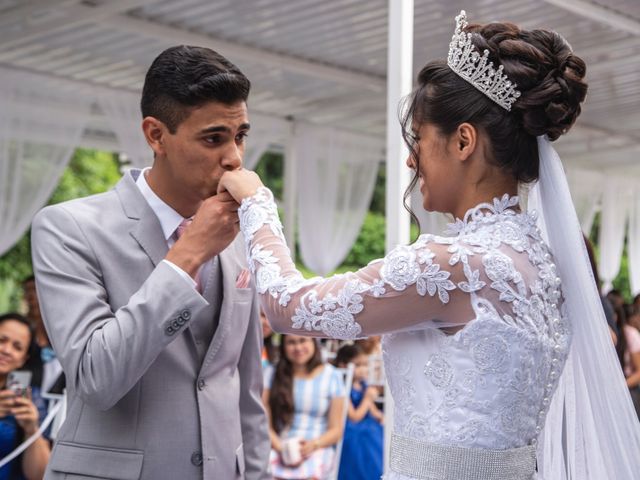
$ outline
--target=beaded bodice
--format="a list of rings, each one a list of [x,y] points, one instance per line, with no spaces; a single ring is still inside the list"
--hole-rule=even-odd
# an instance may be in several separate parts
[[[354,273],[304,280],[289,257],[271,192],[264,188],[243,202],[240,211],[241,230],[245,236],[250,266],[267,315],[275,330],[287,333],[344,338],[382,334],[385,369],[395,404],[394,428],[397,434],[441,444],[496,449],[516,448],[536,442],[569,350],[571,331],[567,316],[563,313],[561,287],[552,257],[537,228],[535,214],[518,212],[518,198],[505,195],[491,204],[480,204],[448,228],[450,236],[421,235],[412,246],[398,246],[385,257]]]

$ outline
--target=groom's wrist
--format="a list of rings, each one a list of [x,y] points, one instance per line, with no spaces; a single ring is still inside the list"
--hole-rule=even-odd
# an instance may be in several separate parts
[[[175,250],[171,248],[165,257],[166,260],[182,270],[191,277],[194,278],[204,261],[193,255],[187,255]]]

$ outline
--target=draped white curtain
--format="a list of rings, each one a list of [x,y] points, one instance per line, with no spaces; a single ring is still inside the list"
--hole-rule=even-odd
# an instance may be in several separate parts
[[[626,180],[619,177],[609,176],[605,179],[602,205],[601,222],[599,233],[599,243],[600,251],[599,272],[603,285],[603,292],[607,292],[612,286],[613,281],[619,272],[624,245],[625,229],[631,205],[631,190]]]
[[[627,239],[628,243],[627,247],[629,264],[630,283],[631,293],[634,295],[640,293],[640,192],[637,188],[633,191],[632,198],[632,203],[630,211],[628,235]]]
[[[0,255],[4,254],[27,230],[34,215],[46,202],[54,190],[80,139],[89,118],[91,102],[77,90],[63,83],[50,80],[44,89],[40,79],[24,73],[0,69],[0,220]]]
[[[152,165],[153,153],[144,136],[141,124],[142,120],[139,95],[126,92],[105,91],[100,93],[97,98],[100,106],[107,119],[109,125],[115,134],[121,149],[130,159],[132,166],[142,168]]]
[[[287,144],[290,133],[290,123],[289,121],[249,112],[249,121],[251,126],[246,144],[245,154],[243,164],[246,169],[254,170],[263,154],[270,150],[276,150],[283,151]]]
[[[371,200],[379,163],[383,155],[381,142],[369,137],[333,129],[303,124],[298,124],[294,141],[295,157],[298,161],[298,215],[299,239],[302,259],[307,267],[319,274],[326,275],[340,265],[356,240]]]
[[[605,175],[601,172],[573,169],[567,169],[566,173],[572,197],[578,218],[580,222],[583,233],[589,235],[592,228],[594,219],[602,199]]]

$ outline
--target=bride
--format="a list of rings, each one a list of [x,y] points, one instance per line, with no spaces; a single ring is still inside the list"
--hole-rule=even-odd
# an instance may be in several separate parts
[[[449,228],[449,236],[421,235],[413,245],[396,247],[389,255],[354,273],[304,280],[289,257],[272,194],[254,173],[242,169],[225,173],[220,185],[238,200],[241,229],[246,239],[249,264],[266,313],[276,331],[348,339],[383,333],[384,362],[396,408],[387,479],[479,480],[504,479],[630,480],[640,473],[640,430],[610,341],[561,165],[549,142],[567,132],[578,116],[586,93],[585,64],[558,33],[542,30],[523,30],[510,23],[468,25],[464,11],[457,18],[447,61],[433,61],[423,68],[403,119],[403,132],[411,152],[406,165],[414,170],[426,210],[452,213],[457,219]],[[525,208],[517,190],[533,184],[528,204],[536,204],[539,214]]]

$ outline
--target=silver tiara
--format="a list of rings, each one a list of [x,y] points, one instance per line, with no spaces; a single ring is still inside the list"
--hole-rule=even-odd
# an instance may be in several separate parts
[[[485,49],[481,57],[472,42],[472,34],[463,31],[468,24],[466,13],[463,9],[456,18],[456,27],[449,48],[447,65],[458,75],[499,105],[508,111],[521,94],[516,88],[516,84],[511,82],[503,72],[502,64],[495,70],[492,62],[488,60],[489,51]]]

